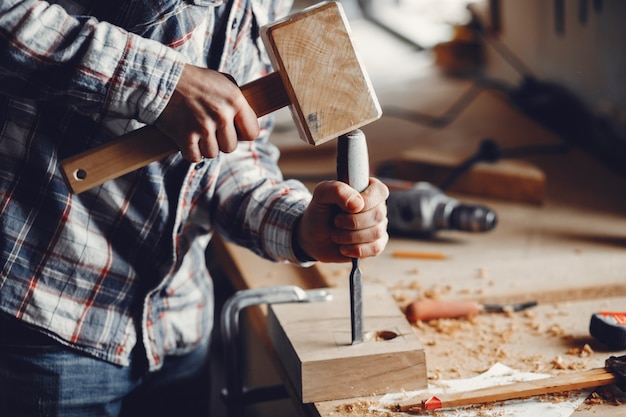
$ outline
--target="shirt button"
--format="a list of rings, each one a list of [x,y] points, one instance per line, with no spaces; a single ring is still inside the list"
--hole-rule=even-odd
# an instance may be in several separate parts
[[[194,166],[195,171],[196,170],[199,170],[203,168],[205,164],[205,162],[203,161],[198,163]]]

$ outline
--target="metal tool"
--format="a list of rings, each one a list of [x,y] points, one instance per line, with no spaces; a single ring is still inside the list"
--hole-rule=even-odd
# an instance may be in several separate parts
[[[337,147],[337,179],[344,182],[360,192],[364,191],[369,186],[369,160],[366,139],[364,134],[361,130],[357,129],[339,137]],[[363,322],[362,289],[362,276],[358,257],[352,260],[352,269],[350,275],[350,293],[351,315],[352,344],[362,343],[364,339]]]
[[[389,232],[393,234],[423,237],[429,237],[440,230],[456,230],[472,232],[483,232],[492,230],[497,225],[497,215],[494,211],[483,205],[466,204],[448,196],[440,189],[427,182],[410,183],[383,178],[382,180],[390,189],[390,193],[387,203],[388,210]]]
[[[244,387],[243,378],[243,371],[240,366],[238,359],[242,357],[242,344],[238,341],[240,312],[248,307],[264,304],[281,304],[288,303],[321,302],[332,300],[332,295],[324,289],[304,290],[297,286],[289,285],[279,286],[242,290],[238,291],[227,300],[222,308],[220,320],[221,326],[221,341],[226,367],[226,386],[222,392],[222,398],[228,406],[230,417],[243,416],[244,407],[249,404],[279,399],[287,397],[287,393],[283,385],[256,388],[252,389]]]
[[[446,394],[442,394],[418,401],[414,399],[403,400],[393,407],[395,411],[408,411],[413,409],[426,410],[434,410],[438,409],[523,398],[538,395],[550,394],[587,388],[616,384],[622,391],[626,391],[626,355],[618,357],[612,356],[606,360],[604,368],[591,369],[586,371],[563,374],[553,377],[530,381],[521,382],[469,391]]]
[[[407,319],[411,322],[435,320],[435,319],[469,317],[484,312],[502,313],[507,312],[518,312],[536,306],[538,302],[534,301],[514,304],[481,304],[476,301],[470,300],[446,300],[418,299],[408,305],[405,312]]]

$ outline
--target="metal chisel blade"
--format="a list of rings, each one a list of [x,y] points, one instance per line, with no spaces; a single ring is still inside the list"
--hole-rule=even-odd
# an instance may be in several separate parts
[[[364,339],[363,322],[362,285],[362,275],[360,269],[358,258],[352,258],[352,268],[350,276],[350,294],[351,316],[352,345],[362,343]]]

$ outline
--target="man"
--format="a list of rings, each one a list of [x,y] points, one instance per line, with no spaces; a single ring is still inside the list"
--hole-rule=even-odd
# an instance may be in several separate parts
[[[320,183],[311,195],[301,183],[283,179],[277,167],[278,151],[266,142],[273,123],[271,115],[258,120],[239,90],[222,72],[243,84],[271,70],[258,35],[259,27],[288,12],[290,5],[278,0],[108,0],[61,0],[51,3],[35,0],[3,0],[0,4],[0,298],[0,416],[116,416],[140,412],[151,415],[193,414],[184,407],[197,400],[195,380],[205,367],[213,319],[213,287],[205,265],[205,248],[214,232],[276,262],[346,262],[351,257],[377,256],[387,243],[385,201],[388,189],[374,178],[362,195],[336,180]],[[58,161],[144,125],[153,124],[176,142],[181,152],[79,195],[70,194],[60,173]],[[186,384],[193,395],[176,397],[170,389]]]

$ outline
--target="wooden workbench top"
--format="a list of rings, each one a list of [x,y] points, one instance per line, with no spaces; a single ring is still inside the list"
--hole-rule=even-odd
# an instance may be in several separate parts
[[[524,206],[507,203],[494,203],[493,207],[502,218],[495,231],[484,234],[446,232],[429,241],[393,239],[380,257],[362,260],[364,285],[386,284],[401,308],[417,297],[425,296],[446,299],[474,299],[490,303],[538,300],[540,305],[524,312],[509,314],[481,314],[472,319],[440,320],[412,326],[425,349],[429,381],[476,376],[498,361],[517,370],[556,374],[601,366],[607,356],[626,352],[611,352],[590,337],[588,330],[591,313],[601,310],[623,310],[626,303],[626,260],[623,237],[626,233],[624,222],[613,216],[555,208]],[[325,287],[343,287],[348,285],[349,266],[342,264],[320,264],[307,269],[261,261],[246,250],[226,245],[227,250],[239,268],[240,288],[294,283],[304,288]],[[357,405],[375,398],[311,404],[306,407],[309,414],[321,416],[353,416],[370,414],[342,411],[359,409]],[[396,259],[392,254],[396,249],[441,252],[448,257],[442,260]],[[573,415],[578,417],[599,413],[604,416],[616,416],[622,413],[610,401],[604,404],[584,405]],[[263,328],[264,322],[259,318],[258,327]]]
[[[429,380],[471,377],[486,370],[497,361],[519,370],[556,374],[600,366],[611,353],[590,338],[588,330],[590,315],[595,311],[606,309],[624,310],[626,303],[626,202],[626,179],[612,172],[582,151],[574,149],[566,154],[533,157],[531,161],[546,173],[547,191],[543,205],[529,204],[457,194],[452,196],[466,202],[485,204],[497,212],[499,221],[495,230],[484,233],[445,231],[428,240],[393,238],[380,256],[362,260],[364,284],[384,284],[389,288],[401,308],[417,297],[436,297],[444,299],[473,299],[488,303],[539,301],[539,306],[528,311],[510,315],[482,314],[471,320],[442,320],[413,327],[425,348]],[[348,286],[349,264],[320,264],[307,269],[286,265],[277,265],[261,260],[244,249],[225,244],[222,249],[232,258],[231,275],[239,288],[294,284],[307,288]],[[312,404],[305,407],[309,414],[321,416],[349,416],[369,414],[341,411],[356,408],[345,406],[364,400],[355,400]],[[609,403],[582,406],[574,415],[578,417],[599,413],[604,416],[617,416],[623,411]],[[326,150],[315,150],[308,162],[323,174],[325,163],[331,176],[334,155]],[[403,259],[393,257],[395,250],[435,252],[445,255],[443,260]],[[380,132],[390,127],[376,126],[368,135],[371,149],[382,148]],[[489,107],[495,112],[502,104],[499,98],[484,96],[477,105]],[[374,164],[392,150],[371,153]],[[547,143],[556,140],[550,133],[544,132]],[[260,316],[255,324],[262,330],[265,324]],[[298,169],[309,169],[298,161]],[[517,118],[512,111],[507,117]],[[533,141],[542,140],[535,134]],[[429,132],[434,136],[444,132]]]
[[[495,210],[499,219],[495,230],[485,233],[445,231],[428,240],[393,238],[381,256],[362,260],[361,266],[365,285],[380,284],[387,286],[401,309],[416,298],[425,296],[446,299],[470,299],[493,303],[535,300],[540,304],[527,311],[510,314],[481,314],[470,320],[441,320],[413,325],[413,329],[424,345],[429,379],[434,382],[440,379],[466,378],[482,373],[497,361],[519,370],[555,374],[602,366],[607,356],[626,352],[611,352],[590,337],[588,329],[590,316],[595,311],[612,309],[624,311],[626,303],[626,179],[575,147],[567,153],[534,155],[526,160],[543,171],[546,177],[546,197],[541,205],[486,198],[468,194],[451,194],[462,201],[483,204]],[[416,146],[471,154],[482,139],[493,138],[504,147],[559,144],[561,139],[521,115],[499,93],[483,92],[446,129],[438,129],[383,115],[381,120],[363,129],[367,135],[372,168]],[[247,250],[217,242],[213,246],[220,254],[237,289],[293,283],[304,288],[348,286],[349,264],[319,264],[307,269],[262,261]],[[385,112],[385,105],[401,106],[436,115],[443,113],[472,83],[464,80],[450,80],[431,71],[421,71],[414,61],[418,69],[401,83],[393,83],[393,72],[380,81],[374,73],[374,87],[384,84],[384,89],[377,91]],[[273,137],[283,152],[282,167],[287,176],[316,181],[335,177],[334,145],[330,143],[317,148],[293,142],[294,132],[279,118],[279,130]],[[301,408],[309,415],[343,417],[371,415],[357,406],[376,397],[305,405]],[[596,405],[584,404],[574,413],[575,417],[624,415],[624,408],[615,406],[613,402],[599,400]],[[446,256],[443,260],[401,259],[392,256],[395,250],[437,252]],[[263,312],[261,308],[254,325],[262,334],[264,330]]]

